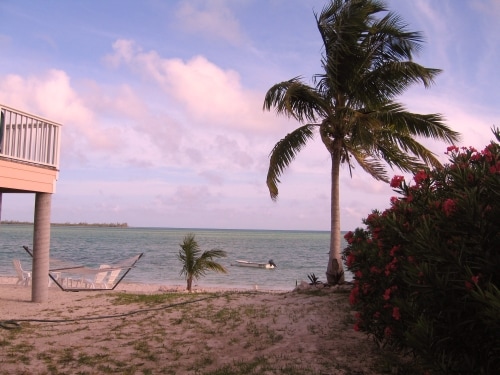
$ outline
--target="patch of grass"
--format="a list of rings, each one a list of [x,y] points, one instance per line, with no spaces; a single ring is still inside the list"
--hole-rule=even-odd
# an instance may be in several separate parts
[[[60,364],[67,364],[71,363],[75,361],[74,350],[73,348],[64,348],[60,354],[59,352],[60,356],[59,359],[56,361]]]
[[[142,304],[149,305],[147,306],[161,304],[168,302],[178,301],[180,298],[188,296],[183,294],[183,295],[171,293],[155,294],[139,294],[121,293],[117,293],[114,297],[112,301],[114,305]]]
[[[247,323],[246,330],[248,333],[255,337],[258,337],[260,334],[260,332],[256,324],[252,321],[251,321]]]
[[[80,353],[78,356],[77,363],[80,365],[84,365],[88,366],[93,367],[98,364],[106,361],[110,358],[108,354],[96,354],[91,356],[84,353]]]
[[[313,288],[307,289],[300,291],[300,295],[301,294],[312,296],[328,296],[329,294],[330,293],[326,293],[323,289],[325,288],[321,288],[320,287],[316,288]]]
[[[173,325],[179,325],[183,323],[184,322],[184,318],[182,315],[181,317],[175,318],[170,319],[170,323]]]
[[[49,364],[47,367],[48,370],[50,374],[57,374],[59,373],[57,369],[57,366],[54,364]]]
[[[236,322],[242,321],[242,318],[238,310],[233,309],[229,308],[222,308],[215,313],[214,317],[214,321],[219,323]]]
[[[149,346],[149,342],[145,340],[139,340],[141,341],[136,341],[133,346],[137,353],[137,356],[141,358],[146,359],[150,361],[155,362],[157,361],[157,357],[155,353],[151,351],[151,347]]]
[[[203,354],[200,358],[197,358],[189,370],[193,370],[197,373],[199,373],[199,370],[212,364],[213,364],[214,360],[213,360],[212,356],[211,356],[207,354]]]
[[[22,363],[26,365],[30,364],[31,360],[31,354],[34,348],[34,346],[25,342],[21,342],[21,343],[13,345],[9,348],[6,355],[10,358],[11,362],[17,362]]]
[[[308,324],[307,327],[308,332],[309,332],[314,335],[318,333],[318,329],[317,325],[313,324]]]
[[[282,340],[283,340],[283,335],[280,334],[273,330],[271,330],[268,328],[267,332],[269,339],[272,344],[276,343]]]
[[[225,365],[212,371],[204,373],[206,375],[231,375],[235,374],[248,375],[273,374],[301,375],[305,374],[312,375],[316,375],[308,368],[299,367],[294,365],[287,365],[281,368],[273,365],[273,361],[265,357],[258,357],[250,361],[236,361],[230,365]]]
[[[251,361],[236,361],[231,365],[226,365],[219,368],[213,371],[207,372],[206,375],[231,375],[235,374],[248,375],[261,374],[272,369],[269,368],[269,363],[267,359],[263,357],[258,357]]]
[[[243,314],[251,318],[263,318],[268,316],[269,314],[269,310],[266,306],[262,306],[259,308],[253,305],[248,305],[243,308]]]

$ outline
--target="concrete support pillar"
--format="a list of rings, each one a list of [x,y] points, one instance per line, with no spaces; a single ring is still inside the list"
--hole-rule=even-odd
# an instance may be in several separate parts
[[[36,193],[35,204],[34,224],[33,245],[32,290],[32,302],[36,302],[43,303],[48,301],[49,260],[50,246],[50,227],[51,205],[51,199],[52,195],[48,193]]]

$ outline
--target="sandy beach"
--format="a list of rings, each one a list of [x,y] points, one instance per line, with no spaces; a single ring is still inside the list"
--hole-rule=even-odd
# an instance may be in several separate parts
[[[254,374],[343,374],[364,375],[389,373],[399,359],[380,349],[365,335],[353,330],[353,313],[348,302],[348,290],[329,287],[305,291],[281,292],[222,290],[205,290],[198,286],[193,293],[186,293],[183,286],[171,286],[121,283],[115,291],[96,291],[64,292],[55,287],[49,288],[49,302],[41,304],[31,302],[31,287],[15,285],[16,279],[2,277],[0,281],[0,320],[5,325],[0,330],[0,374]]]

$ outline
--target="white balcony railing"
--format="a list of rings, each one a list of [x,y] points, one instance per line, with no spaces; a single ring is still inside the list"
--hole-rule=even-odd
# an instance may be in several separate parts
[[[43,165],[59,169],[60,138],[61,126],[62,125],[0,104],[0,157],[8,158],[25,162]]]

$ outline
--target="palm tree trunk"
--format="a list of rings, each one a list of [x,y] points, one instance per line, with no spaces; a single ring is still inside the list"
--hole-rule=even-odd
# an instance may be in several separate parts
[[[191,291],[192,285],[192,279],[193,281],[192,277],[188,277],[187,280],[187,290],[190,291]]]
[[[333,284],[333,285],[344,282],[344,275],[341,257],[341,238],[340,215],[340,188],[339,184],[340,176],[340,143],[335,140],[331,152],[332,165],[331,178],[331,233],[329,259],[326,274],[328,284]]]

